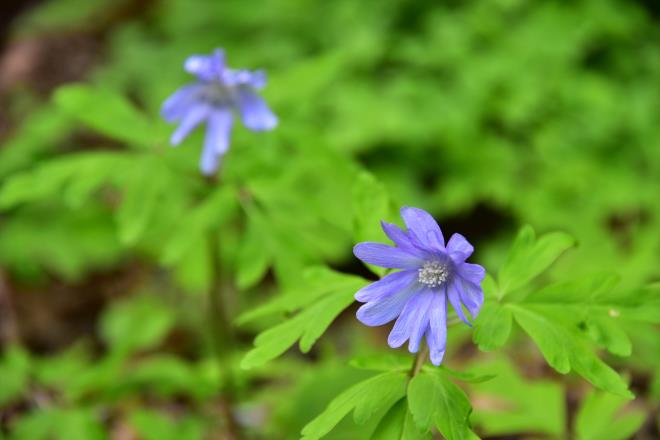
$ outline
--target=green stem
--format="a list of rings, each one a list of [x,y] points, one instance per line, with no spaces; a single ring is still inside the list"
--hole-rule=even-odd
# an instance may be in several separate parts
[[[222,384],[220,391],[221,395],[221,410],[229,440],[237,440],[241,438],[239,426],[234,417],[232,409],[236,394],[236,389],[231,362],[231,358],[235,344],[235,338],[230,319],[230,310],[231,302],[228,294],[228,290],[223,288],[222,281],[222,267],[219,252],[219,235],[216,230],[209,234],[208,241],[211,272],[211,284],[209,288],[209,323],[212,342],[213,347],[220,371]]]
[[[423,344],[423,345],[416,355],[414,364],[410,372],[410,376],[413,377],[418,374],[421,369],[426,361],[429,353],[429,348],[427,344]]]

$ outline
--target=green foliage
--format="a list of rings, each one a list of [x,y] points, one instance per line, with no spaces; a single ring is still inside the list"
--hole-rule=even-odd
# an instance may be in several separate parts
[[[441,371],[425,371],[411,378],[407,393],[410,411],[417,426],[422,432],[428,432],[432,427],[436,427],[441,434],[448,440],[460,440],[477,438],[470,428],[469,417],[472,410],[469,400],[463,391],[446,377]]]
[[[136,412],[131,415],[131,423],[136,429],[140,436],[146,440],[194,440],[203,439],[204,425],[197,420],[190,418],[175,422],[165,415],[152,411],[141,410]]]
[[[123,141],[132,146],[145,148],[154,146],[158,140],[154,135],[152,125],[143,114],[138,111],[128,102],[119,95],[112,91],[101,89],[96,89],[87,85],[82,84],[62,87],[57,91],[54,97],[55,103],[66,113],[78,119],[84,124],[95,130],[100,134],[105,135],[112,139]]]
[[[371,440],[430,440],[432,436],[431,432],[422,432],[416,427],[411,414],[408,408],[408,404],[406,399],[402,399],[390,409],[386,415],[381,420],[377,428],[372,435]]]
[[[485,290],[493,303],[484,307],[484,315],[480,315],[475,324],[474,341],[484,350],[501,347],[510,335],[512,317],[537,345],[549,365],[562,374],[566,374],[572,369],[599,388],[627,397],[632,395],[623,379],[594,354],[588,343],[586,334],[580,328],[587,316],[589,308],[599,309],[618,306],[615,302],[601,302],[604,293],[609,291],[617,281],[612,276],[600,275],[581,280],[554,284],[535,292],[529,282],[545,270],[572,241],[563,234],[548,234],[536,240],[530,227],[525,227],[519,234],[500,272],[497,285],[494,281],[487,281]],[[614,350],[620,352],[621,339],[627,336],[612,321],[606,322],[615,329],[610,329],[606,341],[610,347],[614,344]],[[602,343],[604,336],[599,335]]]
[[[30,362],[29,354],[18,347],[10,347],[5,351],[0,359],[0,376],[3,377],[3,385],[0,389],[0,405],[4,405],[13,401],[22,395],[28,386],[29,377],[28,374]]]
[[[525,226],[518,234],[498,275],[498,282],[501,293],[500,297],[521,287],[546,270],[559,256],[564,251],[574,245],[574,239],[565,233],[549,233],[536,239],[534,231],[531,226]]]
[[[365,423],[373,417],[382,416],[391,408],[393,404],[402,398],[406,394],[405,387],[408,377],[403,373],[394,372],[380,374],[357,384],[337,396],[328,406],[325,411],[303,428],[302,433],[304,440],[320,439],[325,435],[344,417],[353,410],[355,422],[359,424]]]
[[[242,367],[247,369],[259,366],[280,355],[298,340],[300,350],[304,353],[308,352],[316,341],[325,331],[336,317],[341,312],[354,301],[353,296],[365,283],[361,278],[342,274],[323,268],[314,268],[307,272],[306,277],[310,282],[303,289],[304,295],[299,294],[300,290],[285,294],[242,316],[239,320],[245,322],[270,313],[298,311],[296,315],[273,327],[259,334],[255,340],[255,347],[248,352],[241,363]]]
[[[114,350],[121,352],[129,352],[151,348],[160,342],[173,325],[174,316],[171,310],[166,307],[154,297],[146,296],[140,298],[133,298],[127,301],[115,303],[104,316],[100,328],[101,334],[106,343]]]
[[[27,9],[10,25],[3,54],[0,181],[0,337],[14,319],[25,344],[0,347],[0,432],[12,439],[103,439],[124,434],[150,439],[226,437],[219,415],[228,374],[234,374],[234,411],[247,438],[291,439],[334,398],[328,409],[305,429],[309,438],[427,439],[526,435],[579,439],[631,438],[660,400],[659,286],[660,246],[658,97],[660,72],[657,15],[648,3],[583,0],[575,2],[476,1],[462,3],[383,1],[378,6],[356,1],[264,0],[246,9],[244,2],[207,0],[121,1],[47,0]],[[475,247],[473,261],[486,267],[485,302],[472,330],[451,325],[445,366],[425,366],[411,379],[412,355],[386,347],[387,328],[367,329],[353,318],[353,294],[368,282],[350,249],[358,241],[386,241],[378,222],[393,220],[400,205],[421,206],[438,218],[446,237],[460,231]],[[207,52],[220,44],[226,49],[229,66],[266,69],[269,83],[262,93],[281,121],[276,131],[251,133],[236,119],[231,148],[216,179],[203,179],[197,170],[204,129],[196,129],[178,149],[168,148],[168,138],[175,127],[158,117],[162,100],[193,77],[180,69],[187,55]],[[219,283],[239,341],[223,370],[209,350],[205,293],[213,283],[210,252],[218,251],[222,278]],[[573,370],[604,393],[577,377],[558,376]],[[509,233],[526,224],[512,244]]]
[[[585,397],[578,411],[575,423],[575,439],[580,440],[593,440],[597,439],[608,440],[621,440],[629,438],[641,427],[646,417],[644,411],[640,409],[632,409],[622,412],[627,403],[625,399],[606,393],[592,393]]]
[[[52,408],[35,412],[19,420],[14,429],[10,439],[21,440],[25,439],[46,440],[53,438],[63,438],[75,440],[103,440],[108,438],[101,422],[93,409],[89,408],[80,408],[64,409]]]
[[[490,360],[475,368],[477,375],[481,372],[495,373],[495,377],[491,380],[470,385],[471,396],[475,409],[472,418],[475,426],[488,435],[499,436],[520,432],[541,433],[561,438],[564,433],[566,412],[564,391],[559,383],[544,379],[529,380],[523,377],[519,368],[501,356],[496,360]]]

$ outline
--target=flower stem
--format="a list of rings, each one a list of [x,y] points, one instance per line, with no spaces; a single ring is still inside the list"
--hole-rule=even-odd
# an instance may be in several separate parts
[[[422,367],[426,361],[428,356],[429,350],[428,346],[425,343],[422,348],[418,352],[415,358],[415,361],[412,368],[410,372],[410,376],[413,377],[418,374]]]
[[[229,308],[231,303],[226,291],[222,285],[222,267],[219,252],[219,235],[216,230],[209,233],[208,240],[211,274],[211,282],[209,288],[209,324],[213,349],[218,363],[222,383],[220,391],[221,395],[221,409],[227,433],[227,439],[236,440],[241,438],[239,426],[233,414],[232,409],[235,397],[236,391],[231,362],[231,357],[235,343],[233,330],[231,326]]]

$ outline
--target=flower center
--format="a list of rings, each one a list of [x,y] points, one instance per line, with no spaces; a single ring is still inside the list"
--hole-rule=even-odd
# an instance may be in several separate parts
[[[233,95],[231,89],[220,82],[215,81],[208,84],[204,90],[203,98],[212,105],[217,106],[223,106],[231,104]]]
[[[418,271],[418,281],[422,284],[426,285],[430,287],[435,287],[439,286],[447,280],[449,273],[446,265],[434,261],[425,263]]]

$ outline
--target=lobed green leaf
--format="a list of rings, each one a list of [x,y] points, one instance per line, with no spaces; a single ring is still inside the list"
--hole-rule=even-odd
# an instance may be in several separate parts
[[[354,411],[354,419],[357,424],[364,424],[378,414],[383,414],[387,411],[398,401],[406,395],[407,374],[400,372],[387,372],[375,376],[353,386],[333,399],[325,410],[302,429],[302,440],[317,440],[328,434],[349,412]]]

